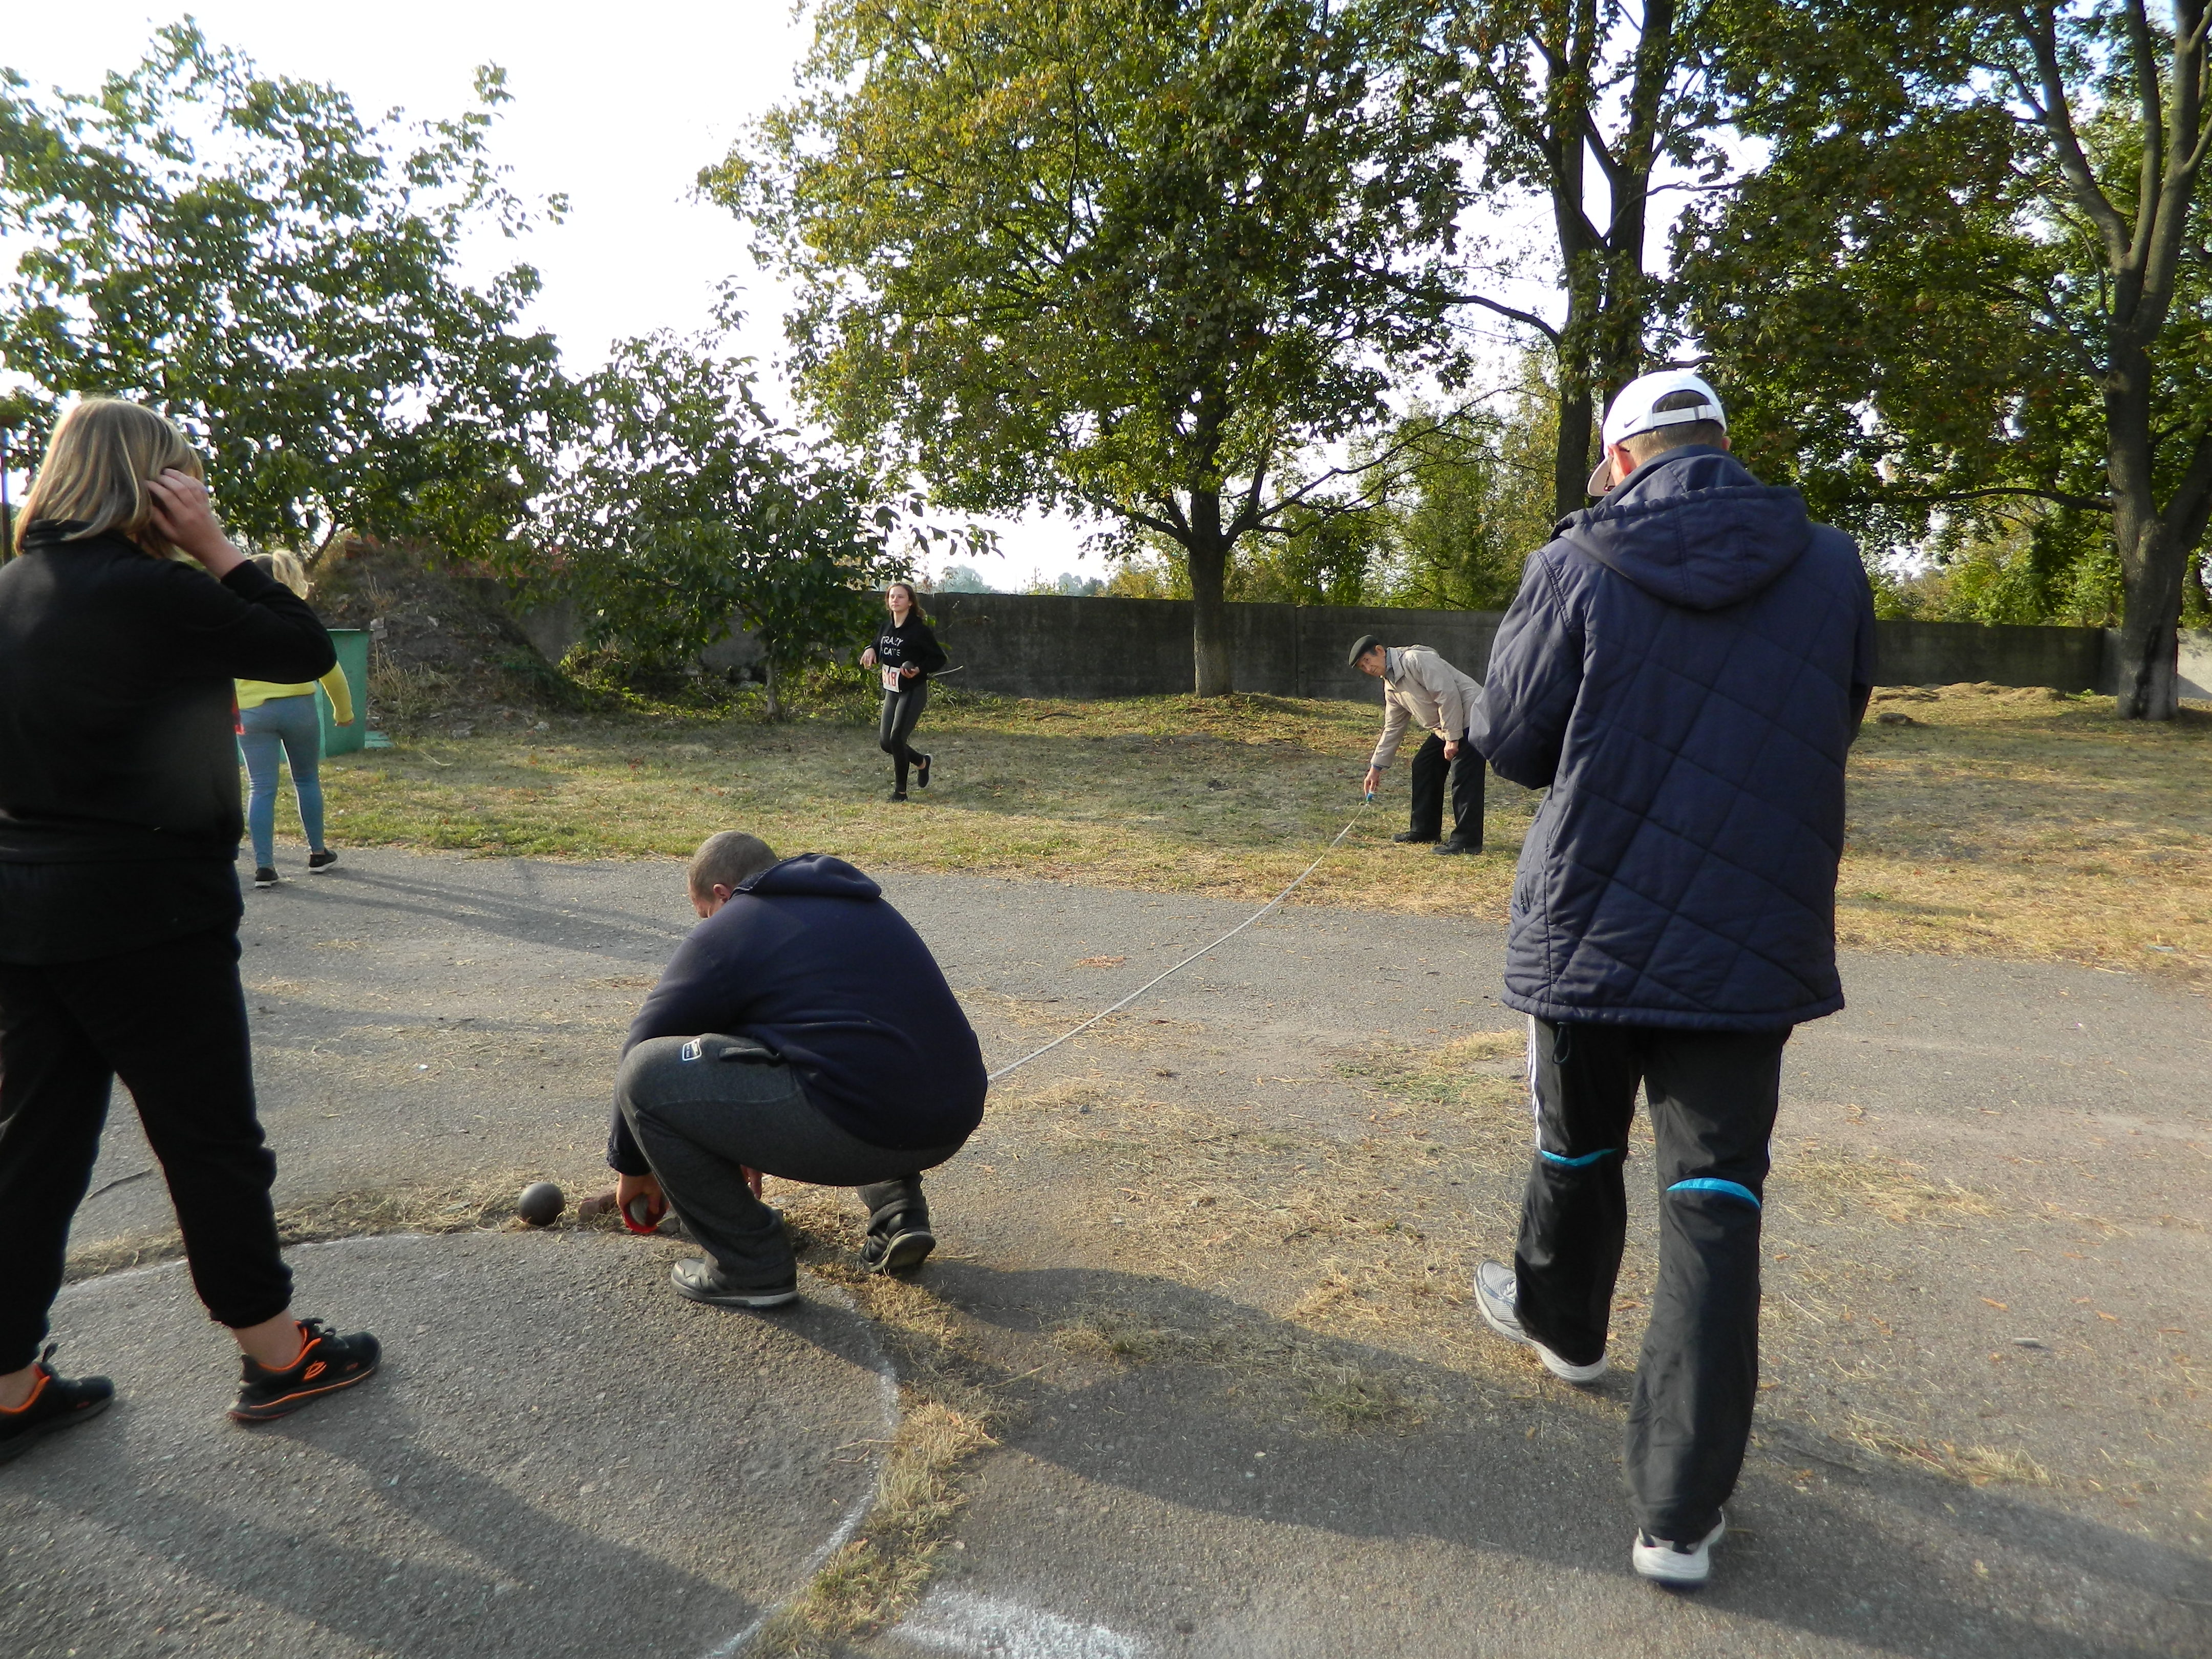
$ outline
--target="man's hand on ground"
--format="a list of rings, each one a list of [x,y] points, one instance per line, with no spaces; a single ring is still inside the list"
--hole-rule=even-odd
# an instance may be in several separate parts
[[[1363,793],[1372,795],[1378,788],[1382,777],[1378,769],[1370,767],[1365,774],[1363,784]]]
[[[616,1202],[626,1224],[639,1231],[651,1231],[666,1212],[666,1201],[658,1178],[654,1175],[633,1176],[617,1172]],[[640,1199],[645,1200],[645,1220],[641,1227],[639,1216],[632,1210],[634,1202]]]

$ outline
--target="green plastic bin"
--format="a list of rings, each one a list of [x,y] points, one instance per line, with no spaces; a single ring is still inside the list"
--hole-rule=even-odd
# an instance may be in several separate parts
[[[368,700],[370,634],[364,629],[332,629],[329,630],[352,698],[356,719],[350,726],[340,726],[335,723],[330,699],[319,685],[315,693],[321,721],[323,751],[327,757],[362,750],[368,728]]]

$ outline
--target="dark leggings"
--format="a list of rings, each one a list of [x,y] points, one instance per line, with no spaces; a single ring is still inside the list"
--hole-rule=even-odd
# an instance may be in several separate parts
[[[269,1192],[276,1165],[258,1122],[234,927],[227,927],[118,956],[65,964],[0,966],[0,1373],[21,1369],[33,1358],[62,1279],[68,1231],[96,1161],[112,1083],[118,1076],[130,1090],[175,1206],[196,1290],[215,1319],[234,1328],[255,1325],[286,1310],[291,1280],[280,1253]]]
[[[896,788],[906,790],[909,766],[927,759],[910,748],[909,738],[927,703],[929,684],[926,677],[917,677],[896,691],[884,692],[879,722],[879,747],[894,760]]]

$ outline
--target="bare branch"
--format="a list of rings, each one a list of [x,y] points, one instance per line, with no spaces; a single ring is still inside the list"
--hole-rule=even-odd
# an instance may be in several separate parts
[[[2050,6],[2044,3],[2033,16],[2027,8],[2011,8],[2008,13],[2034,55],[2043,94],[2039,103],[2021,83],[2021,91],[2054,146],[2061,170],[2081,205],[2098,226],[2106,241],[2109,257],[2116,268],[2126,264],[2130,251],[2129,227],[2097,183],[2074,126]]]

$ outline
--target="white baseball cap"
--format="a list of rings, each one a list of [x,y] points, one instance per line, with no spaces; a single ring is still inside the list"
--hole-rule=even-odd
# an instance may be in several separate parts
[[[1717,422],[1725,431],[1727,420],[1719,397],[1701,376],[1687,369],[1669,369],[1641,375],[1625,386],[1611,404],[1601,426],[1602,454],[1586,485],[1588,495],[1601,498],[1616,486],[1610,450],[1630,436],[1667,426],[1705,421]],[[1698,394],[1702,401],[1694,406],[1660,410],[1654,406],[1673,394],[1686,392]]]

